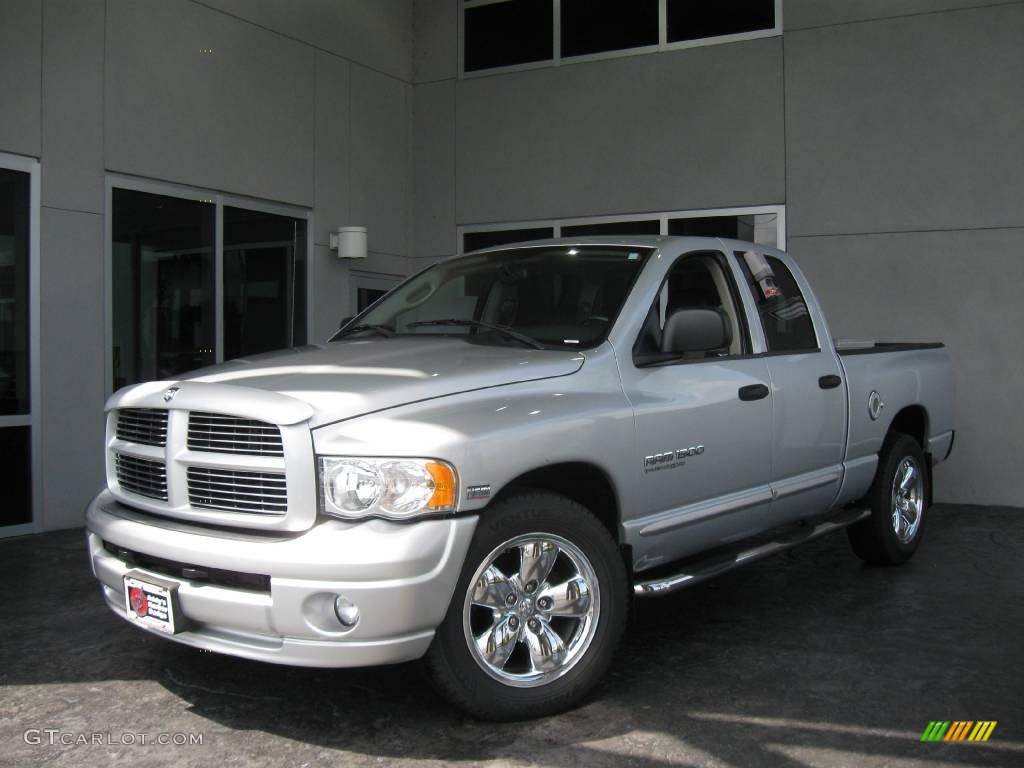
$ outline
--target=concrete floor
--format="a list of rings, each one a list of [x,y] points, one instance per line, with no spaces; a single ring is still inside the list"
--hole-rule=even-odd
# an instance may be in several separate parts
[[[922,548],[909,566],[891,569],[866,568],[849,552],[844,535],[830,536],[677,595],[638,604],[618,665],[584,705],[567,714],[534,722],[503,725],[472,722],[437,698],[419,678],[414,665],[349,671],[289,669],[198,651],[137,631],[107,611],[88,569],[81,530],[0,541],[0,765],[134,766],[393,765],[697,766],[1024,766],[1024,563],[1024,510],[942,506],[933,509]],[[202,733],[203,746],[29,745],[22,734],[28,729],[59,729],[65,733]],[[998,720],[989,743],[921,743],[919,737],[930,719]]]

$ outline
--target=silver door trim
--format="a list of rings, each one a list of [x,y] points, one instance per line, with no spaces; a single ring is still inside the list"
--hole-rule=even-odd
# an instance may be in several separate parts
[[[624,525],[627,529],[638,528],[640,537],[657,536],[696,523],[705,521],[743,509],[772,501],[772,490],[768,484],[747,489],[724,496],[705,500],[635,520],[628,521]]]

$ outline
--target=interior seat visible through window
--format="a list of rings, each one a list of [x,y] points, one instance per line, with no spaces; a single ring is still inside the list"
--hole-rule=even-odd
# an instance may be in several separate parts
[[[745,339],[734,291],[722,256],[711,253],[698,253],[684,256],[675,263],[648,314],[634,348],[634,359],[641,363],[655,362],[677,356],[669,355],[662,350],[666,320],[681,309],[707,308],[720,311],[726,316],[730,332],[728,346],[721,349],[687,353],[684,359],[704,359],[744,353]]]

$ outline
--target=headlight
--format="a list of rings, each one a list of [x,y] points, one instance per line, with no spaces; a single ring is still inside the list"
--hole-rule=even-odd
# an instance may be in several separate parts
[[[398,520],[414,518],[423,515],[453,511],[455,507],[457,482],[455,470],[447,463],[430,459],[402,458],[362,458],[321,456],[318,460],[319,484],[323,512],[346,519],[358,519],[375,516]]]

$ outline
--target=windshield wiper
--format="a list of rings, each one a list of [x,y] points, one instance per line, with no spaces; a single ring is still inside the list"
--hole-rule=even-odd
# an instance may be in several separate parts
[[[545,350],[546,348],[542,343],[531,337],[513,330],[507,327],[475,320],[453,318],[417,321],[409,323],[409,327],[420,326],[456,326],[477,327],[495,331],[536,349]]]
[[[385,325],[375,324],[359,324],[352,326],[348,326],[339,330],[331,339],[332,341],[350,333],[362,331],[373,331],[387,338],[395,337],[395,331],[391,328]]]

